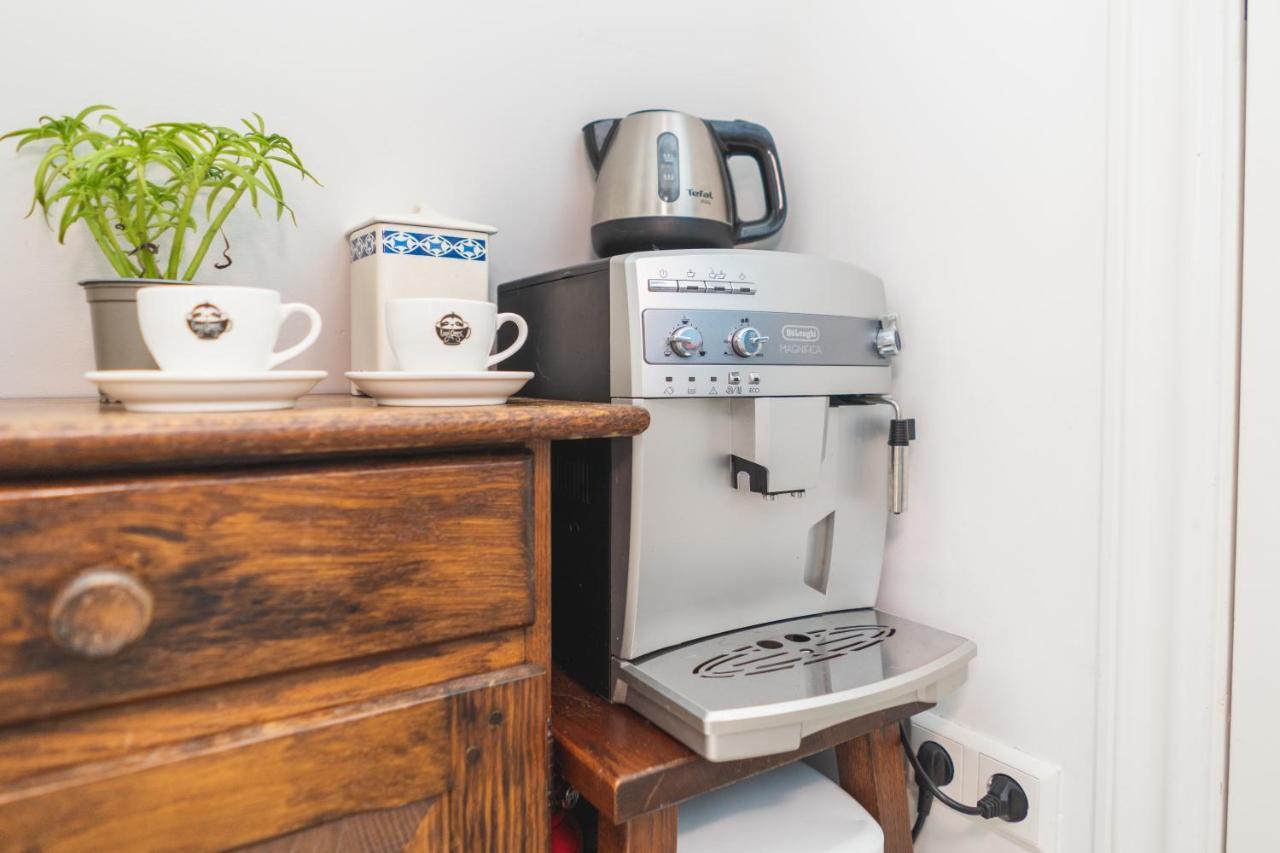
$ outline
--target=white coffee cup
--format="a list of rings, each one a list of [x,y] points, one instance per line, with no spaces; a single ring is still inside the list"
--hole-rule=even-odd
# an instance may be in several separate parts
[[[312,306],[299,303],[282,304],[279,292],[263,288],[199,285],[165,285],[140,289],[137,294],[138,319],[144,341],[160,368],[166,371],[202,373],[237,373],[265,371],[302,353],[314,343],[321,331],[321,317]],[[301,342],[282,351],[274,351],[281,327],[288,316],[301,313],[310,319],[310,329]]]
[[[527,340],[527,324],[519,315],[508,313],[498,314],[495,304],[485,301],[445,298],[400,298],[387,301],[385,318],[389,343],[404,372],[449,372],[480,371],[501,361],[518,351]],[[507,321],[517,326],[517,338],[513,344],[501,352],[491,355],[498,328]]]

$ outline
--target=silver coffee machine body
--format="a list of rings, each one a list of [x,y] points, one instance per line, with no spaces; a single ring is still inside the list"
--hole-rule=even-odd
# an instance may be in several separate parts
[[[972,642],[875,611],[889,514],[905,505],[906,445],[914,428],[890,398],[892,360],[901,344],[880,279],[851,265],[810,256],[741,250],[641,252],[503,285],[499,292],[500,309],[525,315],[532,333],[514,368],[534,370],[528,396],[628,403],[648,410],[651,425],[636,438],[566,443],[553,450],[553,641],[558,664],[611,699],[632,705],[706,757],[717,761],[794,749],[805,734],[870,711],[909,701],[931,701],[963,680]]]
[[[874,339],[886,310],[883,285],[867,272],[818,258],[777,253],[730,252],[725,255],[631,257],[610,281],[612,314],[611,352],[613,398],[647,408],[651,426],[631,443],[630,500],[626,587],[617,657],[627,660],[705,636],[804,614],[874,606],[878,589],[888,513],[888,410],[881,406],[830,406],[832,394],[884,395],[890,391],[890,360],[877,352]],[[756,352],[741,356],[734,347],[734,336],[753,328]],[[751,490],[750,474],[733,466],[762,467],[769,493]],[[692,333],[702,342],[687,356],[671,343]],[[725,290],[666,290],[670,281]]]
[[[717,399],[633,401],[650,411],[650,428],[632,443],[629,540],[621,628],[616,656],[629,660],[702,637],[812,613],[873,607],[877,597],[886,531],[888,462],[886,416],[874,406],[828,407],[825,397]],[[767,499],[742,487],[732,488],[726,462],[734,431],[746,420],[762,431],[779,432],[800,471],[789,484],[800,491]]]

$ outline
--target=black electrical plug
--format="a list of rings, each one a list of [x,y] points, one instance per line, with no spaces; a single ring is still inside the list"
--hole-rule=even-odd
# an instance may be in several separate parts
[[[912,829],[912,841],[917,839],[930,813],[934,798],[932,790],[947,785],[954,779],[955,773],[954,764],[946,749],[934,741],[928,741],[921,745],[915,757],[917,761],[912,764],[916,768],[915,779],[918,790],[917,797],[916,819]]]
[[[955,774],[954,764],[946,749],[934,741],[927,741],[917,750],[917,756],[926,774],[939,788],[949,784],[954,780]]]
[[[978,802],[977,807],[985,819],[998,818],[1007,822],[1020,822],[1028,816],[1029,804],[1025,792],[1018,782],[1008,775],[999,773],[991,777],[987,792]]]
[[[912,829],[913,840],[920,834],[934,799],[962,814],[990,819],[998,818],[1007,822],[1018,822],[1027,818],[1029,811],[1029,803],[1024,790],[1016,780],[1005,774],[996,774],[989,780],[987,792],[976,805],[971,806],[958,802],[943,792],[940,787],[954,779],[954,767],[945,749],[934,742],[925,742],[917,753],[911,746],[905,723],[899,725],[900,739],[909,763],[914,770],[916,783],[920,787],[916,822]]]

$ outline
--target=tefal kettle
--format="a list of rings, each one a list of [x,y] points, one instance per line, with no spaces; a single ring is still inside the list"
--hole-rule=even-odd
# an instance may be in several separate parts
[[[725,247],[769,237],[781,229],[786,217],[785,191],[777,150],[770,132],[762,126],[746,121],[712,121],[670,110],[645,110],[622,118],[594,121],[583,128],[588,156],[597,175],[591,233],[594,250],[602,257],[638,250]],[[762,219],[743,221],[737,211],[726,159],[735,155],[748,155],[757,162],[764,186],[766,210]]]

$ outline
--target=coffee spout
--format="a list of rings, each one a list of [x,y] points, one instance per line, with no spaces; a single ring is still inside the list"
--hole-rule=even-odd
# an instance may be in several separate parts
[[[828,398],[823,397],[735,399],[731,401],[732,432],[731,473],[733,488],[740,488],[740,478],[745,475],[749,490],[770,498],[785,494],[800,496],[817,481],[824,454],[827,425]]]

